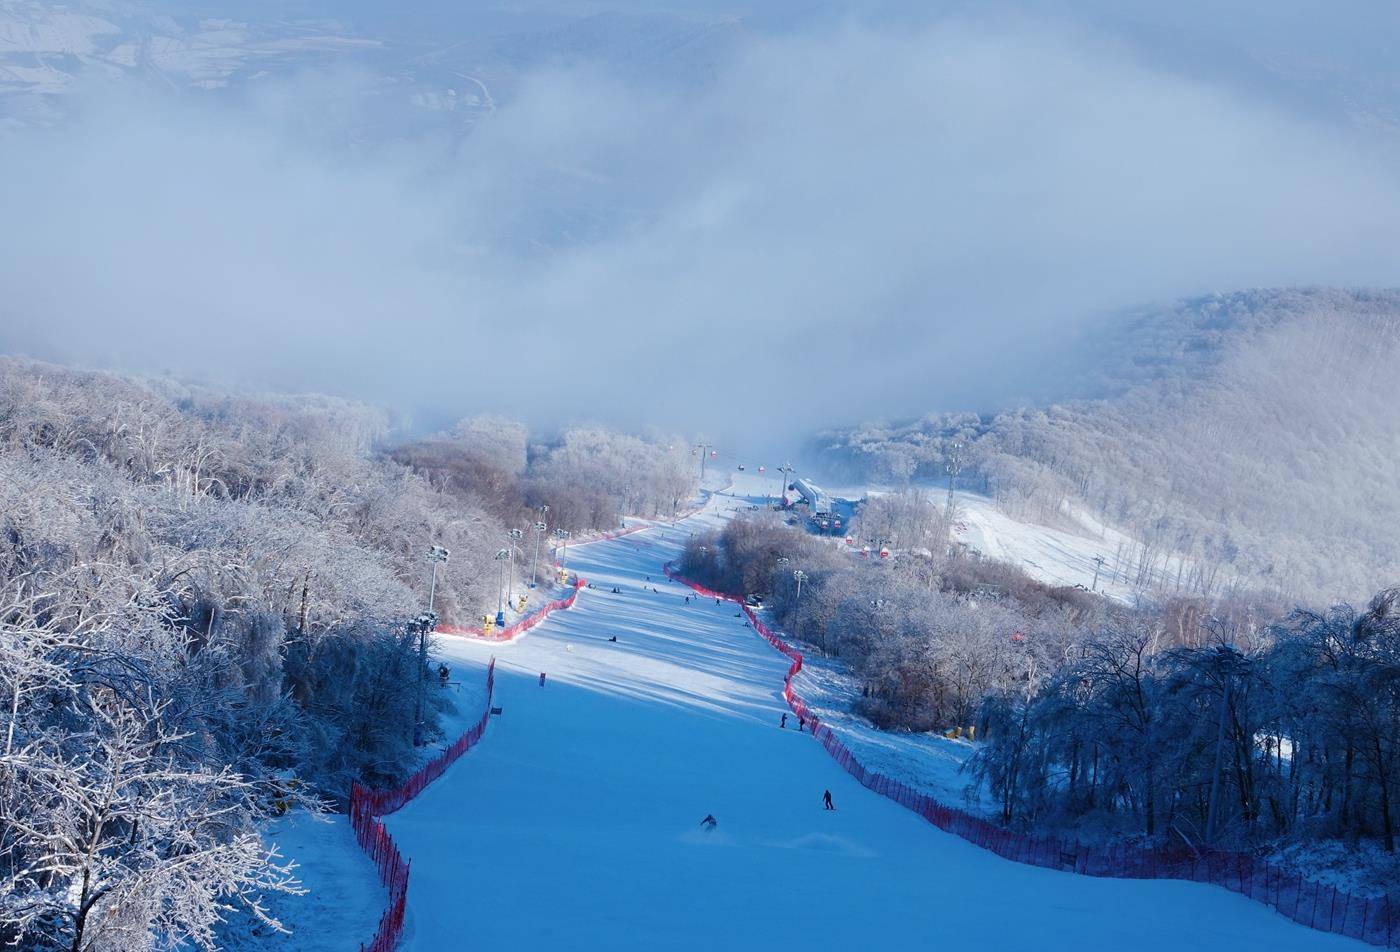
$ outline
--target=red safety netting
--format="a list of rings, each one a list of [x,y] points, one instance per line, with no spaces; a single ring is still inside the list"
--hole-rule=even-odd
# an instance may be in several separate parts
[[[804,666],[801,653],[774,633],[749,606],[740,603],[753,628],[775,648],[793,660],[784,679],[783,697],[795,714],[804,719],[831,757],[860,784],[920,815],[939,828],[1013,861],[1099,877],[1185,880],[1221,886],[1268,905],[1287,918],[1311,928],[1355,938],[1378,946],[1393,946],[1400,941],[1400,909],[1388,897],[1362,898],[1317,882],[1313,882],[1250,854],[1215,850],[1199,852],[1180,846],[1145,848],[1121,844],[1097,846],[1056,837],[1039,837],[1004,829],[983,818],[942,803],[900,781],[867,768],[793,689],[792,680]],[[707,588],[674,573],[670,564],[663,567],[668,575],[706,596],[737,602],[741,600]]]
[[[482,627],[463,627],[442,625],[435,629],[435,633],[480,638],[495,641],[507,641],[536,626],[555,611],[572,607],[577,598],[578,592],[587,582],[581,577],[576,577],[573,583],[573,590],[568,597],[547,602],[540,609],[511,625],[495,630],[488,636]]]
[[[361,847],[375,864],[381,883],[388,889],[389,902],[373,939],[367,945],[361,944],[361,952],[389,952],[395,947],[402,931],[410,868],[378,817],[398,810],[444,773],[448,767],[480,741],[490,717],[494,688],[495,658],[488,665],[486,683],[487,692],[485,709],[477,722],[450,746],[407,779],[400,787],[386,790],[373,790],[356,783],[352,784],[349,815],[351,824]]]
[[[488,635],[483,627],[439,625],[434,633],[479,638],[495,641],[508,641],[534,627],[555,611],[572,607],[576,599],[578,590],[586,586],[586,579],[576,576],[573,584],[574,590],[568,597],[548,602],[530,615],[506,627],[495,629]],[[644,523],[630,528],[592,534],[579,540],[571,540],[571,545],[578,546],[616,539],[666,523]],[[670,521],[671,525],[704,509],[703,505],[679,513]],[[561,547],[551,547],[551,552],[557,552]],[[555,568],[560,569],[561,565],[556,561]]]

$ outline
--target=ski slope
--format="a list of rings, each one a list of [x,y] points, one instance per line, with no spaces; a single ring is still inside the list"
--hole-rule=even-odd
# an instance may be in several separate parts
[[[954,493],[958,510],[955,538],[986,557],[1014,564],[1032,577],[1049,585],[1090,587],[1120,602],[1132,603],[1139,593],[1133,586],[1114,577],[1113,569],[1119,552],[1136,547],[1133,538],[1098,521],[1084,511],[1066,511],[1066,517],[1081,528],[1079,532],[1018,520],[999,509],[993,499],[981,494],[960,490]],[[896,491],[888,486],[843,486],[836,493],[846,498],[857,499]],[[945,503],[946,488],[924,484],[918,488],[940,507]],[[1096,572],[1096,556],[1104,556],[1105,568]]]
[[[955,494],[961,524],[956,537],[990,558],[1015,564],[1032,577],[1051,585],[1092,587],[1120,601],[1131,602],[1135,593],[1132,586],[1112,578],[1111,573],[1116,553],[1120,547],[1132,547],[1132,540],[1116,530],[1099,525],[1100,539],[1051,527],[1016,520],[998,509],[991,498],[977,494],[959,491]],[[1106,570],[1096,573],[1095,559],[1099,555],[1106,560]]]
[[[497,702],[503,709],[479,747],[386,823],[412,867],[405,949],[429,952],[452,949],[718,950],[793,947],[806,949],[905,948],[1228,950],[1360,949],[1359,943],[1303,929],[1257,904],[1221,889],[1178,882],[1102,880],[1014,864],[945,833],[853,782],[808,735],[776,727],[784,707],[779,695],[787,662],[746,626],[732,605],[683,600],[688,590],[663,578],[659,565],[677,554],[688,532],[716,524],[748,499],[718,497],[707,511],[674,528],[657,528],[617,540],[570,549],[570,563],[597,586],[582,592],[577,604],[510,645],[443,637],[438,648],[466,681],[497,655]],[[698,825],[707,812],[717,816],[719,829],[706,835]],[[823,790],[832,791],[837,811],[822,811]]]

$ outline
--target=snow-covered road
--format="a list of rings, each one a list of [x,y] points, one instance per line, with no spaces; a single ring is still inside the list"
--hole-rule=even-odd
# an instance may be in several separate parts
[[[499,658],[497,703],[504,708],[481,745],[387,823],[412,868],[405,948],[425,952],[461,949],[802,949],[906,948],[1223,950],[1360,949],[1360,945],[1295,926],[1264,907],[1221,889],[1188,883],[1099,880],[1010,863],[939,830],[894,804],[859,787],[808,736],[776,727],[784,706],[779,695],[787,662],[746,626],[732,605],[683,600],[689,591],[664,579],[660,565],[677,554],[688,532],[720,522],[723,507],[747,506],[750,500],[727,497],[677,528],[662,528],[570,550],[570,563],[597,586],[582,592],[577,605],[508,646],[445,637],[440,648],[464,679],[473,678],[493,653]],[[698,825],[707,812],[718,817],[719,829],[706,835]],[[821,797],[830,788],[837,812],[823,812]]]

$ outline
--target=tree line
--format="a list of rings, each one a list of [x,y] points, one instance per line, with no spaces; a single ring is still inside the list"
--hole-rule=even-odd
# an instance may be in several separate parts
[[[822,434],[813,446],[822,463],[851,477],[902,485],[911,480],[942,483],[953,446],[961,445],[965,462],[959,486],[990,495],[1002,510],[1024,520],[1076,528],[1100,522],[1128,534],[1130,541],[1105,544],[1106,569],[1113,577],[1157,598],[1176,595],[1213,599],[1262,590],[1288,601],[1362,600],[1400,573],[1400,478],[1384,448],[1400,441],[1400,416],[1394,412],[1391,381],[1400,350],[1400,292],[1312,290],[1248,291],[1197,299],[1170,307],[1114,316],[1089,334],[1055,400],[994,413],[940,412],[904,424],[870,424]]]
[[[1194,849],[1366,839],[1393,853],[1400,774],[1400,589],[1385,589],[1364,608],[1286,609],[1272,600],[1175,598],[1124,606],[1079,589],[1048,587],[1012,567],[948,545],[899,548],[892,559],[864,558],[832,540],[809,535],[777,513],[761,513],[687,542],[681,571],[706,585],[743,597],[757,592],[784,631],[848,662],[863,687],[854,707],[880,728],[925,731],[972,727],[979,741],[969,775],[995,802],[1001,823],[1019,829],[1175,843]],[[918,508],[914,494],[869,513],[879,525],[893,512]],[[937,525],[935,508],[925,500],[926,511],[912,525]]]
[[[410,620],[427,608],[429,544],[450,548],[432,607],[447,621],[468,623],[497,605],[497,553],[512,527],[528,528],[547,501],[550,526],[611,529],[623,514],[663,511],[693,490],[687,451],[673,439],[631,437],[593,428],[538,439],[510,421],[478,418],[428,440],[397,444],[383,411],[329,397],[232,394],[160,379],[138,379],[0,357],[0,709],[5,715],[0,768],[0,940],[23,948],[137,950],[183,941],[213,948],[222,917],[251,916],[275,927],[265,896],[297,890],[292,876],[259,837],[259,822],[288,808],[319,808],[342,800],[351,780],[390,785],[414,768],[414,731],[433,736],[446,703],[434,690],[418,723],[415,699],[425,676]]]

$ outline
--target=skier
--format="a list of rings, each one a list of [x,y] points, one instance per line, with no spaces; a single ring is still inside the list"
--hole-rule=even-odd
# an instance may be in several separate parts
[[[834,807],[831,793],[829,789],[824,791],[823,800],[825,810],[830,811],[834,811]]]
[[[714,830],[717,826],[717,820],[712,814],[708,814],[701,822],[700,826],[708,832]]]
[[[615,643],[619,640],[618,639],[616,635],[614,635],[609,638],[609,642],[611,643]]]
[[[545,685],[546,677],[546,672],[541,672],[539,676],[539,686],[542,687]]]
[[[788,716],[789,715],[785,712],[781,714],[780,728],[785,729]]]
[[[799,714],[799,732],[803,732],[805,725],[805,717]]]

